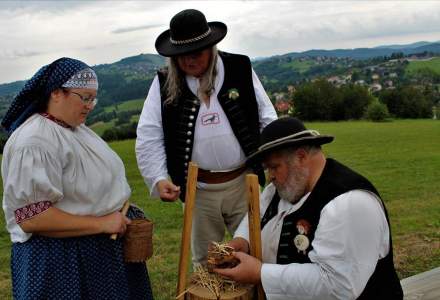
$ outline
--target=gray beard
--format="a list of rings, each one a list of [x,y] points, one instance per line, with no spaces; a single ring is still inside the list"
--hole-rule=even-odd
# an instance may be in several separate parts
[[[309,174],[309,170],[305,168],[299,168],[294,166],[290,166],[289,171],[288,177],[285,184],[281,185],[275,184],[277,190],[280,197],[281,198],[293,204],[297,203],[305,194],[307,178]]]

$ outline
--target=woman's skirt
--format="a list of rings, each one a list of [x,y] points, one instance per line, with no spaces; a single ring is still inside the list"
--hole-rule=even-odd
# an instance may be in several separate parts
[[[16,243],[12,244],[11,266],[13,293],[14,299],[131,299],[153,299],[146,263],[124,263],[122,241],[121,239],[111,240],[108,235],[99,235],[71,238],[51,238],[34,235],[27,241],[23,243]]]

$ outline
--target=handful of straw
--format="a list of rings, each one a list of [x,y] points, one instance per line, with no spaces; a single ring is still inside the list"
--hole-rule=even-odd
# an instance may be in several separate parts
[[[207,267],[209,272],[212,272],[214,268],[232,268],[239,264],[239,260],[235,258],[232,253],[235,249],[225,244],[218,243],[216,242],[212,242],[211,247],[208,251],[207,260]]]

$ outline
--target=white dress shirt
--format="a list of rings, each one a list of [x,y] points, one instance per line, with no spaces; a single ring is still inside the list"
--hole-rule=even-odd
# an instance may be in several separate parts
[[[240,166],[245,162],[246,158],[219,102],[217,95],[223,84],[224,78],[224,67],[222,59],[218,55],[217,66],[217,73],[214,91],[210,97],[209,108],[202,100],[195,125],[194,142],[191,160],[197,162],[200,168],[209,170],[224,171],[234,169]],[[158,193],[155,187],[158,181],[168,178],[162,123],[160,85],[157,75],[153,80],[138,123],[136,145],[136,155],[139,169],[150,191],[151,195],[157,197]],[[255,72],[252,69],[252,77],[258,108],[260,131],[268,124],[277,118],[275,110]],[[199,80],[192,76],[186,76],[186,81],[191,91],[196,95],[199,87]],[[210,124],[204,121],[212,116],[216,118]]]
[[[308,254],[311,262],[303,264],[293,263],[285,265],[276,264],[276,259],[280,235],[284,217],[300,208],[308,198],[308,193],[298,203],[293,204],[281,199],[278,208],[278,214],[269,221],[262,230],[262,241],[263,263],[261,271],[261,281],[268,300],[297,299],[305,300],[310,299],[322,300],[327,299],[355,299],[361,294],[374,270],[379,259],[385,257],[389,251],[389,229],[381,202],[376,195],[364,190],[352,190],[333,199],[322,209],[320,218],[312,244],[313,248]],[[260,199],[260,217],[263,216],[276,190],[272,183],[264,189]],[[248,219],[246,214],[233,237],[242,237],[249,241]]]

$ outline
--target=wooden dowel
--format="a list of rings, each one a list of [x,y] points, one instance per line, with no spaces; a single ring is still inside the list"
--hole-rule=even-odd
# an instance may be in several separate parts
[[[127,213],[130,205],[129,204],[129,200],[127,200],[124,204],[121,210],[121,214],[125,216]],[[112,240],[116,240],[118,234],[116,233],[115,233],[110,236],[110,237]]]
[[[261,261],[262,259],[261,235],[260,214],[260,204],[259,199],[260,191],[259,186],[258,179],[257,175],[253,174],[247,174],[246,177],[246,183],[248,203],[249,234],[250,250],[250,254]],[[257,287],[257,300],[265,300],[265,295],[261,283]]]
[[[184,299],[184,292],[186,288],[186,278],[188,267],[188,258],[190,250],[191,233],[192,225],[192,218],[193,210],[195,203],[196,190],[198,170],[197,164],[190,162],[188,169],[186,191],[184,213],[184,220],[182,232],[181,246],[179,262],[178,279],[176,298],[180,300]]]

